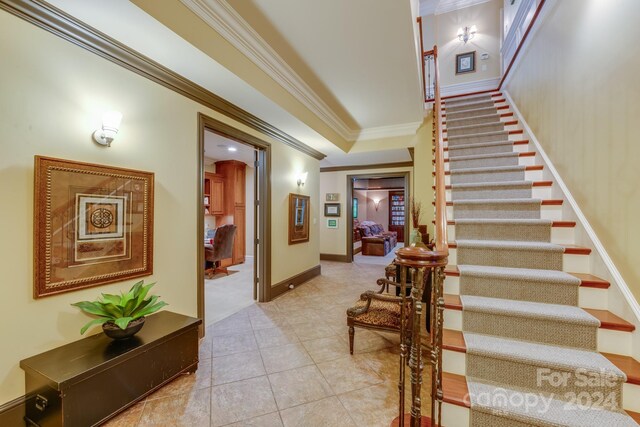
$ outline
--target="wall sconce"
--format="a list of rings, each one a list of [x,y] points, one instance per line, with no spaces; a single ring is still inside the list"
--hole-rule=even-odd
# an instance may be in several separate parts
[[[122,113],[115,111],[110,111],[103,114],[102,121],[102,128],[95,131],[93,135],[94,140],[99,144],[109,147],[111,143],[117,134],[119,129],[122,118]]]
[[[376,198],[372,199],[374,203],[375,210],[378,211],[379,205],[381,200],[379,198]]]
[[[469,40],[473,39],[476,33],[477,33],[477,29],[475,25],[470,26],[472,27],[465,26],[463,29],[462,27],[458,29],[457,36],[459,40],[464,42],[465,45]]]
[[[300,174],[299,173],[297,180],[297,184],[300,188],[301,185],[303,187],[305,184],[308,176],[308,172],[304,172]]]

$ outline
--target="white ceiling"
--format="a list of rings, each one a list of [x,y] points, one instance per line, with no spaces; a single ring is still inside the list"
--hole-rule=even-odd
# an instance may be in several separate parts
[[[493,0],[420,0],[420,15],[423,16],[434,14],[441,14],[461,9],[483,3]]]
[[[246,164],[250,167],[253,167],[255,159],[255,149],[249,146],[224,137],[213,132],[205,131],[205,137],[204,146],[205,164],[210,164],[216,161],[229,160],[237,160]],[[229,147],[235,148],[237,151],[228,151]]]
[[[414,44],[414,29],[410,0],[322,0],[245,0],[228,2],[298,75],[305,75],[305,80],[316,93],[335,98],[339,104],[361,129],[391,126],[422,121],[424,107],[420,101],[420,70],[417,65]],[[333,101],[328,98],[327,105]]]

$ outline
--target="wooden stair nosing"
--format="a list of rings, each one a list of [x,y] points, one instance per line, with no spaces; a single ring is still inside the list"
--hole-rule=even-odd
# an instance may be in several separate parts
[[[532,184],[533,187],[548,187],[553,185],[553,182],[551,181],[534,181]],[[446,185],[444,189],[449,190],[453,187],[450,185]],[[434,184],[431,188],[435,190],[435,185]]]
[[[534,157],[536,154],[536,152],[530,151],[528,152],[522,152],[518,153],[518,157]],[[448,157],[444,159],[445,164],[446,163],[450,161],[450,160]],[[432,163],[435,164],[435,160],[432,160]]]
[[[640,385],[640,363],[632,357],[609,353],[600,353],[617,367],[627,375],[627,383],[636,385]],[[451,351],[462,353],[466,353],[467,348],[464,338],[463,332],[457,330],[443,329],[443,337],[442,348]]]
[[[565,249],[564,254],[579,255],[588,255],[593,251],[589,248],[576,245],[565,244],[561,244]],[[448,247],[453,249],[457,248],[457,242],[449,242]]]
[[[581,280],[581,287],[601,289],[607,289],[611,286],[609,282],[598,277],[590,274],[580,273],[567,273]],[[456,277],[460,275],[459,271],[456,265],[448,265],[445,270],[445,274],[449,276]]]
[[[533,171],[542,170],[544,169],[544,165],[528,165],[530,166],[525,166],[525,171]],[[451,173],[450,169],[449,171],[445,171],[445,175],[450,175]],[[435,175],[435,172],[432,172],[432,175]]]
[[[543,199],[541,205],[544,206],[558,206],[563,205],[563,200],[561,199]],[[453,202],[451,201],[447,201],[446,206],[453,206]],[[431,205],[435,205],[435,201],[431,203],[433,204]],[[504,199],[507,200],[509,199]]]
[[[596,318],[601,322],[600,328],[603,329],[625,332],[632,332],[635,330],[635,326],[629,322],[606,310],[584,309],[587,312]],[[463,309],[460,297],[459,295],[449,294],[445,294],[444,297],[445,305],[445,309],[449,309],[459,311]]]

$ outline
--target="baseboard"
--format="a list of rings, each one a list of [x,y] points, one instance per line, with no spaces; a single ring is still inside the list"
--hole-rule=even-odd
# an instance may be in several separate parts
[[[21,396],[0,406],[0,426],[24,426],[25,424],[24,418],[26,406],[26,396]]]
[[[331,254],[320,254],[320,259],[326,261],[334,261],[339,262],[350,263],[351,261],[347,255]],[[354,249],[354,254],[357,253]]]
[[[304,283],[321,274],[321,264],[311,268],[294,276],[284,280],[271,287],[270,298],[271,299],[275,298],[285,293],[290,290],[290,285],[294,285],[294,288]]]
[[[354,254],[354,255],[358,253],[361,253],[362,251],[362,247],[361,246],[354,248],[353,252]]]

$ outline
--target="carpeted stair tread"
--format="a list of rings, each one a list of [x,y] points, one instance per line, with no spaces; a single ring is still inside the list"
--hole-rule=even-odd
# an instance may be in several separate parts
[[[479,418],[474,420],[479,424],[490,425],[497,427],[516,425],[529,425],[541,427],[555,427],[559,426],[574,427],[636,427],[637,425],[630,416],[625,413],[602,409],[585,408],[574,405],[568,407],[567,401],[542,396],[537,393],[507,388],[477,381],[469,377],[467,383],[472,409],[481,413],[471,415]],[[526,404],[521,404],[523,397]]]
[[[446,120],[446,124],[448,128],[452,124],[456,124],[457,122],[461,122],[465,120],[472,119],[495,119],[495,121],[499,121],[500,120],[500,116],[496,113],[497,114],[487,114],[474,116],[469,118],[469,117],[453,119]]]
[[[477,115],[482,115],[482,113],[489,114],[496,114],[497,110],[496,106],[491,106],[487,107],[477,108],[459,111],[447,111],[444,116],[449,120],[456,117],[460,115],[466,115],[463,117],[467,117],[466,114],[467,114],[480,113]],[[474,118],[476,115],[474,114]]]
[[[462,144],[457,145],[448,147],[449,155],[450,160],[454,155],[457,150],[472,149],[483,148],[497,146],[508,146],[512,148],[514,142],[507,139],[485,142]]]
[[[592,326],[597,329],[600,325],[600,321],[579,307],[566,305],[550,304],[513,300],[509,300],[477,296],[461,295],[463,310],[497,314],[516,317],[531,318],[554,320],[561,323],[571,323]]]
[[[512,204],[535,205],[542,205],[542,199],[526,198],[519,198],[517,199],[478,199],[458,200],[454,200],[453,203],[454,206],[459,205],[471,205],[494,204]],[[460,221],[457,218],[456,221]]]
[[[460,169],[451,170],[451,174],[462,175],[462,174],[483,173],[501,172],[512,171],[524,171],[527,167],[523,165],[515,165],[513,166],[487,167],[470,168]]]
[[[504,267],[487,266],[465,265],[457,265],[460,276],[478,277],[492,279],[506,279],[514,281],[529,281],[555,283],[572,286],[580,286],[582,280],[570,274],[562,271]]]
[[[497,187],[509,187],[526,188],[530,188],[534,185],[532,181],[506,181],[502,182],[485,182],[465,183],[451,184],[451,190],[462,189],[477,189]]]
[[[456,240],[457,249],[469,248],[478,249],[497,249],[519,251],[534,251],[565,252],[565,246],[556,244],[543,242],[513,241],[491,240]]]
[[[508,131],[502,130],[498,131],[482,132],[480,132],[472,134],[458,135],[447,137],[449,142],[453,140],[463,139],[473,137],[497,136],[503,135],[508,137]]]
[[[607,377],[616,378],[622,383],[626,382],[626,375],[604,356],[596,352],[516,340],[472,333],[464,332],[464,337],[467,348],[467,354],[476,354],[492,358],[508,360],[533,366],[570,370],[574,372],[578,369],[601,373]]]
[[[506,153],[496,153],[473,155],[458,156],[454,159],[450,159],[450,162],[456,161],[473,160],[488,159],[492,159],[498,157],[519,157],[519,152],[508,152]]]

